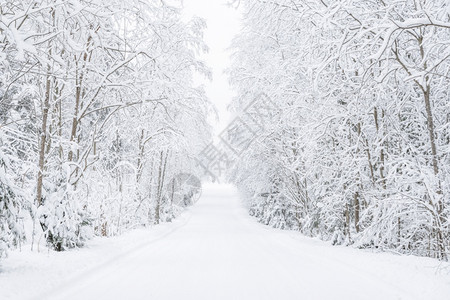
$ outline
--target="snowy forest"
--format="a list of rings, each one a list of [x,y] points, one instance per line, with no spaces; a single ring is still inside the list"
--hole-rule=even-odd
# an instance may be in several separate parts
[[[0,299],[66,299],[271,300],[450,299],[450,0],[0,0]]]
[[[280,112],[267,119],[267,127],[241,156],[232,173],[231,179],[245,196],[250,214],[263,223],[278,228],[296,230],[308,236],[317,237],[335,244],[352,245],[359,248],[372,248],[447,260],[450,253],[450,3],[446,0],[361,1],[357,0],[327,1],[292,0],[241,0],[244,7],[243,29],[234,42],[230,80],[237,94],[231,105],[235,111],[240,112],[262,92],[279,106]]]
[[[113,236],[133,228],[169,221],[180,212],[168,197],[168,183],[179,174],[199,172],[192,158],[201,145],[210,138],[210,126],[205,121],[212,108],[202,88],[196,88],[193,83],[194,72],[209,77],[209,70],[198,58],[198,54],[208,50],[202,38],[205,22],[197,17],[184,22],[180,16],[180,4],[167,4],[163,1],[77,0],[1,0],[0,6],[0,257],[9,248],[20,247],[26,237],[31,243],[36,239],[45,239],[50,247],[58,251],[81,246],[93,236]]]
[[[450,252],[450,1],[444,0],[230,0],[227,5],[242,12],[241,27],[230,46],[230,65],[226,72],[233,94],[228,109],[247,127],[255,121],[245,110],[262,96],[273,105],[274,110],[258,117],[266,124],[255,134],[234,136],[238,141],[246,140],[248,146],[234,158],[224,179],[236,186],[247,213],[262,224],[316,238],[331,244],[449,261]],[[96,237],[116,237],[137,228],[148,228],[175,220],[201,196],[201,180],[208,181],[207,168],[196,159],[206,145],[212,145],[215,137],[211,119],[218,112],[212,100],[198,79],[212,80],[212,70],[202,57],[209,49],[204,36],[208,24],[202,17],[183,17],[183,0],[0,0],[0,262],[10,253],[26,245],[33,249],[43,244],[54,252],[80,248]],[[189,182],[190,190],[175,189],[181,182]]]

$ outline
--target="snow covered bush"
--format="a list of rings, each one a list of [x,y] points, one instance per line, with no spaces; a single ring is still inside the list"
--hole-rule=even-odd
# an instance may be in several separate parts
[[[0,143],[0,258],[5,255],[8,249],[17,247],[24,239],[25,235],[22,220],[24,216],[23,209],[24,211],[23,197],[11,178],[8,174],[12,170],[9,170],[10,162],[3,150],[4,150]]]

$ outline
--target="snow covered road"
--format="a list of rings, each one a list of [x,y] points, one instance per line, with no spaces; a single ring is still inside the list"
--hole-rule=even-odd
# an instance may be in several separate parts
[[[258,224],[248,216],[240,203],[237,193],[232,187],[212,185],[205,188],[201,200],[191,209],[189,221],[165,237],[136,249],[121,257],[86,274],[79,276],[42,297],[50,299],[246,299],[450,299],[450,280],[444,274],[436,275],[436,269],[429,267],[437,264],[434,260],[412,257],[400,257],[388,254],[377,254],[344,247],[332,247],[325,243],[302,237],[298,233],[275,230]]]

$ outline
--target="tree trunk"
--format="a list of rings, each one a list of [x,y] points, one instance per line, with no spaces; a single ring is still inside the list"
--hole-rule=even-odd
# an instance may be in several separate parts
[[[354,194],[354,215],[355,221],[354,219],[355,225],[355,227],[357,234],[360,230],[360,225],[359,227],[360,217],[360,210],[359,193],[357,192],[355,193]]]
[[[47,140],[47,125],[49,112],[51,83],[50,72],[51,68],[49,64],[47,70],[46,82],[46,86],[43,106],[42,109],[42,119],[40,141],[39,153],[38,174],[37,181],[36,200],[37,206],[41,206],[43,203],[42,194],[43,188],[43,184],[45,165],[46,142]]]

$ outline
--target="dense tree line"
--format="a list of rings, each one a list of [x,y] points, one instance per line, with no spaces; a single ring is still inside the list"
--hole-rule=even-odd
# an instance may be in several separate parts
[[[298,230],[310,236],[317,236],[334,244],[352,244],[362,248],[370,247],[446,260],[449,254],[450,242],[450,75],[450,3],[445,0],[362,1],[358,0],[320,1],[298,0],[241,0],[244,7],[244,29],[234,42],[235,51],[229,77],[237,92],[233,105],[238,112],[262,92],[280,106],[281,113],[267,120],[268,129],[260,135],[242,155],[232,177],[247,197],[250,213],[264,223],[277,227]]]
[[[72,0],[5,0],[0,3],[0,254],[10,247],[19,245],[24,238],[39,239],[43,236],[54,249],[59,250],[79,246],[95,234],[108,236],[136,226],[153,224],[172,219],[177,213],[177,208],[172,205],[166,185],[177,173],[196,172],[192,157],[202,142],[209,138],[209,128],[205,121],[210,107],[202,89],[194,87],[192,78],[195,71],[209,77],[209,71],[198,58],[198,54],[207,50],[202,40],[203,20],[195,19],[186,22],[181,19],[181,1],[166,1]]]

